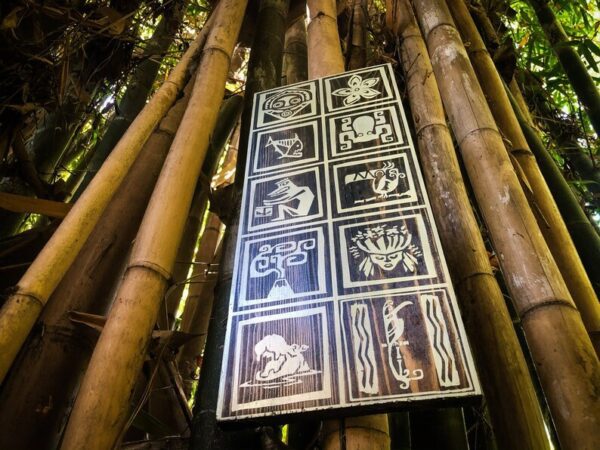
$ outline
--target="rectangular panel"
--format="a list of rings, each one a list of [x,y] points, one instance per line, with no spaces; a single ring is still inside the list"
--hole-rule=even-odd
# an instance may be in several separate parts
[[[435,401],[480,395],[479,385],[413,145],[391,66],[382,65],[257,93],[255,99],[230,305],[217,415],[220,421],[302,413],[323,410],[355,414],[388,410],[407,401]]]

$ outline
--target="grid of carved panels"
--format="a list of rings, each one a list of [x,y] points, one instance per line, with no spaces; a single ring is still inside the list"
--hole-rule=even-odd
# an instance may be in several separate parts
[[[391,65],[382,65],[258,93],[255,98],[230,308],[217,415],[223,420],[356,407],[375,409],[389,403],[479,395],[479,386],[409,131]]]

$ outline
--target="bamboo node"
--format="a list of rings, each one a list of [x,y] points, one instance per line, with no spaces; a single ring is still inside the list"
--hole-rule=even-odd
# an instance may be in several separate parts
[[[559,306],[564,306],[579,312],[575,305],[571,301],[564,299],[549,299],[540,301],[520,311],[520,319],[522,323],[529,314],[533,312],[546,307]]]
[[[30,301],[31,303],[31,301],[36,304],[39,304],[40,308],[44,308],[46,303],[43,299],[32,293],[20,290],[19,286],[17,289],[11,296],[11,297],[14,295],[18,303],[18,298],[16,297],[21,297]]]
[[[171,279],[171,271],[170,271],[155,263],[150,261],[138,260],[130,263],[127,267],[127,271],[134,268],[143,268],[151,271],[156,273],[167,281]]]
[[[212,45],[204,48],[203,52],[203,56],[206,53],[213,51],[220,53],[221,53],[225,56],[228,61],[231,61],[231,56],[229,52],[227,50],[220,46],[216,45]]]

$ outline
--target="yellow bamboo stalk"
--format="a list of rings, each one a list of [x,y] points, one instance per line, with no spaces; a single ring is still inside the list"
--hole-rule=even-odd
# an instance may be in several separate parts
[[[328,450],[384,450],[390,448],[390,440],[388,419],[386,414],[374,415],[348,418],[340,420],[332,420],[324,422],[323,431],[323,443],[322,448]]]
[[[145,353],[174,263],[196,182],[209,145],[209,137],[215,125],[224,90],[232,53],[246,8],[246,0],[222,0],[214,14],[214,19],[203,53],[202,61],[197,73],[191,98],[152,196],[135,243],[126,273],[116,295],[116,299],[94,352],[67,426],[62,446],[62,450],[107,450],[113,448],[127,418],[131,392],[143,363]]]
[[[307,0],[308,15],[309,21],[307,28],[308,60],[308,79],[317,78],[342,72],[345,70],[337,25],[337,19],[336,4],[335,0]]]
[[[208,27],[204,28],[166,80],[138,115],[111,153],[99,171],[48,242],[23,276],[0,311],[0,383],[2,382],[13,361],[52,293],[71,265],[148,138],[157,124],[169,110],[185,83],[191,62],[195,60],[205,41]]]
[[[525,333],[563,448],[568,449],[589,449],[600,448],[600,403],[597,398],[600,384],[600,365],[587,332],[556,264],[541,233],[510,161],[500,134],[445,2],[438,0],[413,0],[425,38],[442,98],[455,135],[478,203],[498,254],[507,285],[511,293]]]
[[[505,90],[503,82],[469,12],[464,0],[446,0],[464,41],[470,43],[466,48],[483,90],[492,113],[501,132],[510,142],[508,146],[516,169],[521,169],[530,187],[532,209],[535,213],[538,224],[564,279],[586,327],[591,336],[600,336],[600,304],[575,247],[568,230],[524,135]]]
[[[473,347],[478,369],[499,447],[504,449],[541,450],[550,448],[543,419],[531,378],[500,288],[494,277],[484,243],[465,188],[451,135],[447,125],[442,102],[427,49],[408,0],[388,0],[388,26],[401,37],[401,56],[422,165],[434,215],[444,219],[436,221],[463,315],[467,332]]]

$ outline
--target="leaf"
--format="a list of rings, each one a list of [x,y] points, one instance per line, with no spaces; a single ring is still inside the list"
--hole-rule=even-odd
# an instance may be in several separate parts
[[[4,18],[0,24],[0,30],[12,29],[16,28],[19,22],[19,12],[25,9],[23,6],[17,6],[10,11]]]
[[[524,47],[528,42],[531,36],[531,33],[529,32],[522,37],[518,44],[518,48],[520,49]]]
[[[599,72],[598,66],[595,60],[594,56],[587,45],[584,44],[579,47],[580,51],[588,63],[591,68],[596,72]]]

